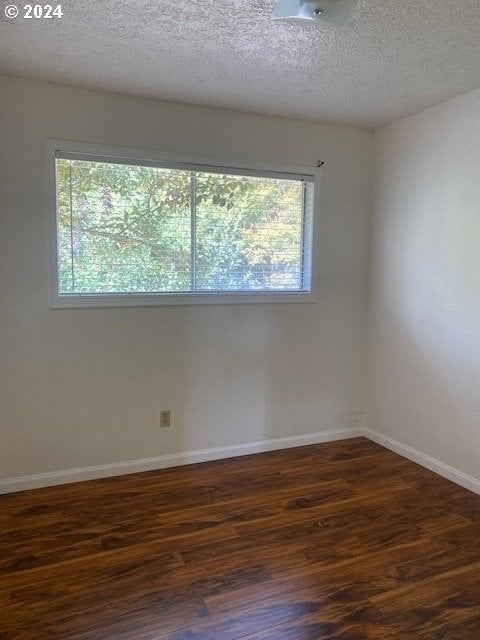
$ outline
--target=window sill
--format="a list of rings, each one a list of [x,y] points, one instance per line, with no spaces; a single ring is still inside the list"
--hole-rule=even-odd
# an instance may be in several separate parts
[[[51,299],[50,309],[122,307],[180,306],[201,305],[256,304],[297,303],[316,302],[316,296],[310,292],[278,292],[236,293],[220,293],[216,294],[208,293],[157,294],[99,295],[56,295]]]

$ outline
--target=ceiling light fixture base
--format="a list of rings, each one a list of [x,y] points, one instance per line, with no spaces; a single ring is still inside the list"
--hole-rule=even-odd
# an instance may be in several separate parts
[[[343,26],[347,21],[359,0],[318,0],[314,2],[303,0],[278,0],[274,10],[273,19],[280,22],[307,24],[327,24],[338,27]]]

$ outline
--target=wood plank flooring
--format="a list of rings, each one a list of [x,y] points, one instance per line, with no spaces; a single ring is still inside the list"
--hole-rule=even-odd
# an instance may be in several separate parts
[[[1,498],[0,560],[2,612],[0,626],[0,640],[363,640],[480,640],[480,498],[363,438],[351,440],[13,494]]]

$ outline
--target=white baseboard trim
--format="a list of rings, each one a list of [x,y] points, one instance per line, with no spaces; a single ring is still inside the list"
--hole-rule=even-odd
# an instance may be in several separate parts
[[[257,453],[323,443],[363,436],[400,455],[480,495],[480,480],[422,452],[365,426],[364,428],[343,428],[296,436],[291,436],[216,448],[203,449],[114,463],[43,473],[0,480],[0,494],[12,493],[27,490],[76,482],[162,469],[172,467],[241,456]]]
[[[57,485],[154,470],[252,454],[257,453],[322,443],[362,436],[361,430],[356,428],[341,428],[309,434],[278,438],[224,447],[189,451],[160,456],[94,466],[43,473],[0,480],[0,494],[4,494]]]
[[[473,492],[480,495],[480,480],[461,471],[416,449],[369,428],[362,428],[362,433],[365,437],[398,454]]]

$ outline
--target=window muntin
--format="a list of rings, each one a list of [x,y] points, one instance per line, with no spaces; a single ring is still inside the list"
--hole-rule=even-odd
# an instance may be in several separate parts
[[[253,169],[227,168],[173,162],[167,163],[57,151],[55,155],[58,298],[108,298],[144,296],[158,296],[251,295],[307,294],[311,292],[312,230],[314,176]]]

